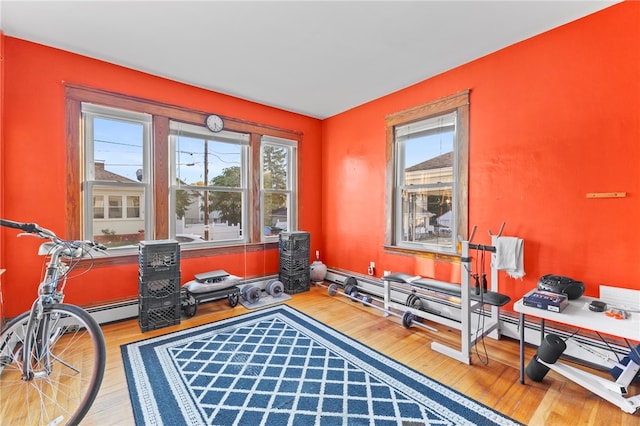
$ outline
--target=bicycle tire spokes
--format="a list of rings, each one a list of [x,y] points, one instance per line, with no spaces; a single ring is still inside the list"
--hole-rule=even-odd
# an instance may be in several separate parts
[[[2,397],[2,404],[0,408],[0,418],[5,419],[11,424],[31,425],[68,424],[77,424],[84,415],[95,398],[103,376],[105,360],[104,339],[99,327],[90,316],[79,308],[69,305],[55,305],[43,313],[41,320],[29,330],[27,313],[11,321],[3,332],[0,341],[0,359],[5,360],[0,368],[0,393]],[[34,341],[41,340],[32,347],[28,363],[32,373],[26,380],[22,380],[22,374],[25,340],[29,340],[29,334]]]

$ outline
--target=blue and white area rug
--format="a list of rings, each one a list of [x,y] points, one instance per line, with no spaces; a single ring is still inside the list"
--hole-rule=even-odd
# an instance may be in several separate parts
[[[515,421],[401,364],[288,306],[280,305],[197,327],[122,346],[122,353],[135,419],[137,425],[378,425],[518,425]]]

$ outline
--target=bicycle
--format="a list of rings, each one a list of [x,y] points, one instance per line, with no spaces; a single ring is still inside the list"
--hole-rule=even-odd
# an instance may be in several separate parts
[[[14,425],[77,425],[87,413],[98,393],[104,374],[106,359],[106,352],[104,336],[98,323],[83,309],[74,305],[63,303],[65,286],[70,273],[83,257],[93,258],[92,251],[106,251],[106,246],[90,241],[72,241],[59,238],[51,231],[32,223],[23,223],[0,219],[0,225],[21,230],[17,237],[28,235],[50,240],[40,245],[38,254],[45,256],[43,278],[38,289],[38,295],[29,311],[23,313],[9,321],[0,333],[0,419]]]

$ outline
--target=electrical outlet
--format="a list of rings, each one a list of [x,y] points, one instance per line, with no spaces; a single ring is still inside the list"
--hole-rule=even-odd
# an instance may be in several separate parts
[[[367,271],[368,275],[373,276],[375,273],[375,262],[371,261],[369,267],[368,266]]]

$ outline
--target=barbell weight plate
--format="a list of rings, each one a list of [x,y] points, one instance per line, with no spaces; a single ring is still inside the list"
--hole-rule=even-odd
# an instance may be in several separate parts
[[[261,291],[258,287],[252,286],[248,287],[243,288],[243,297],[249,304],[253,304],[257,302],[259,300]]]
[[[358,293],[356,288],[349,293],[350,297],[351,295],[351,300],[357,303],[359,294]]]
[[[281,296],[284,291],[284,286],[282,282],[278,280],[271,280],[267,283],[266,290],[267,294],[268,294],[274,297],[278,297]]]
[[[422,310],[423,304],[422,299],[418,296],[414,294],[412,295],[414,296],[411,301],[410,307],[418,310]]]
[[[344,293],[348,295],[350,295],[353,289],[353,286],[350,284],[346,284],[344,288]]]
[[[366,294],[362,296],[362,301],[365,306],[370,306],[368,305],[372,303],[372,296]]]
[[[282,282],[278,281],[277,281],[272,285],[271,294],[274,297],[280,297],[284,292],[284,286]]]
[[[338,286],[334,283],[333,283],[329,285],[328,290],[328,294],[331,296],[335,296],[338,292]]]
[[[412,312],[408,311],[405,311],[402,317],[402,325],[406,328],[410,328],[413,323],[415,316]]]
[[[411,306],[413,302],[413,299],[416,297],[414,293],[411,293],[407,298],[405,304],[407,306]]]

